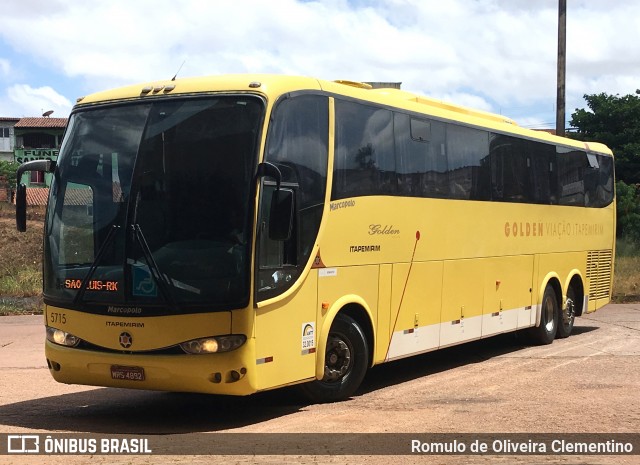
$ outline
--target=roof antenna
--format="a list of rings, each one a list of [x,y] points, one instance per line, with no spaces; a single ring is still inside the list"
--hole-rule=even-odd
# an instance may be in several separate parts
[[[186,61],[187,60],[183,60],[183,61],[176,73],[171,80],[171,81],[175,81],[177,76],[182,68]]]

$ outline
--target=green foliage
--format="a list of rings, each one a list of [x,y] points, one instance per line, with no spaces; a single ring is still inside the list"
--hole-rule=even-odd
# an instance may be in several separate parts
[[[629,185],[622,181],[616,182],[617,202],[617,234],[619,238],[623,238],[636,245],[640,245],[640,191],[637,185]]]
[[[622,96],[603,93],[584,96],[589,109],[576,109],[569,124],[578,130],[570,136],[580,140],[602,142],[611,148],[615,156],[617,184],[617,234],[632,251],[640,247],[640,89],[634,94]]]
[[[0,160],[0,176],[5,176],[9,183],[15,183],[16,176],[16,172],[19,166],[19,163],[15,162],[4,161]]]
[[[578,130],[573,136],[580,140],[602,142],[612,149],[616,158],[616,177],[628,184],[640,184],[640,90],[636,90],[636,95],[611,95],[604,93],[583,96],[590,110],[578,109],[573,113],[570,124]]]

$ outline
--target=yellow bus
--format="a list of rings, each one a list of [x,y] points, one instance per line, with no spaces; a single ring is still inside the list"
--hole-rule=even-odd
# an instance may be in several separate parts
[[[385,362],[521,329],[543,345],[570,335],[575,319],[610,302],[615,241],[614,161],[611,151],[601,144],[580,142],[522,128],[509,118],[448,104],[397,89],[375,89],[364,83],[269,75],[235,75],[152,82],[81,97],[72,111],[58,160],[22,164],[17,179],[26,171],[39,170],[53,173],[45,225],[43,274],[46,327],[46,356],[51,374],[58,382],[127,388],[240,395],[296,384],[314,401],[334,401],[352,397],[369,368]],[[25,229],[24,185],[17,185],[18,229]]]

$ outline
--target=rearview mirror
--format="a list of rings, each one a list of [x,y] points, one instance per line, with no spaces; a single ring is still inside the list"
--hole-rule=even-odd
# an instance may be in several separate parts
[[[276,189],[273,193],[271,203],[269,225],[269,239],[277,241],[287,241],[291,236],[293,226],[294,210],[294,194],[292,189]]]
[[[24,172],[29,171],[34,171],[53,172],[57,163],[50,160],[34,160],[23,163],[19,166],[16,175],[16,227],[19,232],[26,232],[26,209],[27,205],[26,196],[26,186],[20,182]]]
[[[16,204],[16,227],[19,232],[26,232],[26,202],[26,186],[23,184],[18,184],[16,190],[16,196],[15,200]]]

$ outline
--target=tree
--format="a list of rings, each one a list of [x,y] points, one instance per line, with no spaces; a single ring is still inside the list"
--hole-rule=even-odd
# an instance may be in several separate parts
[[[640,192],[636,185],[628,185],[622,181],[618,181],[616,184],[617,204],[617,233],[618,237],[624,238],[636,244],[640,244]]]
[[[640,184],[640,90],[636,90],[636,95],[631,94],[623,96],[603,93],[584,96],[590,110],[578,109],[573,113],[570,125],[578,130],[572,136],[579,140],[602,142],[612,149],[616,158],[616,177],[628,184]]]
[[[6,161],[0,160],[0,176],[4,176],[9,183],[15,183],[16,179],[16,172],[20,164],[16,162]]]
[[[579,140],[602,142],[611,148],[615,155],[616,175],[618,181],[616,185],[617,199],[617,236],[639,245],[640,243],[640,90],[636,90],[635,95],[631,94],[623,96],[603,93],[584,96],[590,110],[576,109],[570,122],[571,126],[578,130],[570,136]]]

